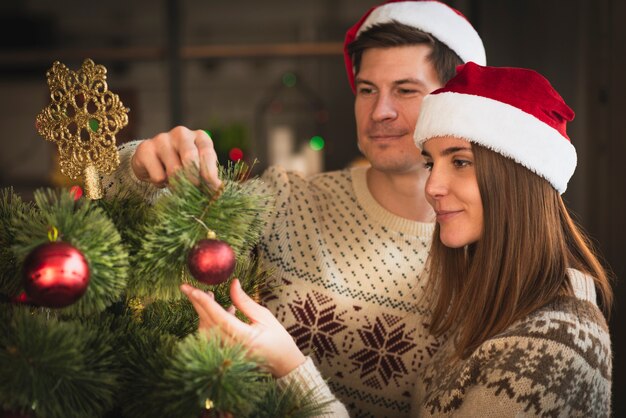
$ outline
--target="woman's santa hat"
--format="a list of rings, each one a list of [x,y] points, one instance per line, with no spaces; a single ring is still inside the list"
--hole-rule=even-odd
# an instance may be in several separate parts
[[[575,114],[545,77],[530,69],[481,66],[470,62],[457,67],[457,75],[442,88],[425,97],[422,103],[414,136],[418,148],[431,137],[454,136],[481,145],[515,161],[547,180],[560,193],[564,192],[577,164],[577,154],[566,132],[566,123],[573,120]]]
[[[361,33],[375,25],[394,22],[410,26],[430,34],[447,46],[459,56],[463,62],[473,61],[482,65],[486,65],[486,59],[485,50],[479,35],[462,13],[441,2],[429,0],[405,1],[391,0],[384,4],[372,8],[352,27],[346,33],[344,44],[344,58],[349,81],[354,92],[355,88],[354,76],[354,68],[351,57],[347,51],[348,46],[359,37]]]

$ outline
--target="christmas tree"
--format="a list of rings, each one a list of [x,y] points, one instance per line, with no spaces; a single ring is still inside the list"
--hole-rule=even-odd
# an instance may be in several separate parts
[[[237,276],[247,294],[258,295],[270,275],[257,262],[252,252],[263,228],[264,213],[269,209],[269,197],[255,193],[258,179],[248,179],[249,168],[242,162],[219,168],[223,186],[214,191],[192,170],[177,175],[154,205],[147,205],[135,196],[122,194],[105,200],[83,197],[80,189],[36,190],[33,202],[25,202],[9,188],[0,192],[0,416],[45,417],[178,417],[219,416],[224,413],[237,417],[309,417],[321,413],[326,405],[314,402],[312,392],[302,392],[297,386],[279,389],[274,379],[262,368],[263,359],[255,358],[241,346],[223,343],[218,335],[197,333],[197,313],[178,289],[182,282],[213,291],[217,302],[230,307],[229,281]],[[53,103],[37,117],[37,127],[43,136],[58,143],[64,172],[74,177],[85,174],[86,196],[99,197],[97,173],[115,169],[114,134],[123,127],[127,110],[107,88],[104,68],[88,60],[77,74],[56,63],[48,75]]]

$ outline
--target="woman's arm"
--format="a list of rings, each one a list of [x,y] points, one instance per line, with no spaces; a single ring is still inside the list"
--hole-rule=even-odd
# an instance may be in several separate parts
[[[278,381],[279,387],[284,389],[291,384],[296,384],[305,392],[312,391],[317,402],[322,403],[329,402],[329,415],[322,415],[326,417],[349,417],[345,407],[335,398],[311,360],[303,355],[290,335],[268,309],[258,304],[243,291],[238,280],[234,279],[231,284],[230,293],[234,306],[250,320],[249,324],[242,321],[230,312],[221,307],[215,300],[211,292],[204,292],[186,284],[182,285],[181,289],[188,297],[199,316],[199,330],[218,332],[224,340],[241,344],[249,349],[251,354],[265,360],[263,365]]]

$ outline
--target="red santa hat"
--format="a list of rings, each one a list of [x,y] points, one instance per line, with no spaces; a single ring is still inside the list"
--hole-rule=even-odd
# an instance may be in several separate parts
[[[442,88],[425,97],[422,103],[414,136],[418,147],[431,138],[442,136],[454,136],[479,144],[517,162],[547,180],[560,193],[564,192],[577,164],[577,154],[566,132],[566,123],[574,119],[574,113],[545,77],[530,69],[481,66],[470,62],[457,67],[457,75]]]
[[[353,26],[346,33],[344,44],[344,59],[349,80],[353,91],[355,90],[354,75],[354,68],[351,57],[347,51],[348,46],[363,32],[375,25],[393,22],[401,23],[428,33],[446,45],[458,55],[463,62],[473,61],[482,65],[486,65],[486,59],[485,50],[479,35],[462,13],[439,1],[428,0],[406,1],[393,0],[372,8]]]

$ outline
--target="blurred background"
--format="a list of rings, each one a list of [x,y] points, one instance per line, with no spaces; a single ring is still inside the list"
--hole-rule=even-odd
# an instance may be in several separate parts
[[[5,0],[0,3],[0,187],[12,186],[28,200],[37,187],[67,185],[72,183],[59,172],[55,146],[41,139],[35,131],[35,116],[50,102],[45,73],[57,59],[76,71],[87,57],[107,67],[109,88],[130,108],[130,123],[118,136],[118,143],[152,136],[180,124],[211,132],[222,163],[230,159],[259,160],[256,171],[276,162],[311,174],[361,163],[356,145],[352,95],[344,70],[342,47],[344,33],[365,11],[379,2],[367,0],[311,0],[307,2],[235,0],[228,1],[176,0],[99,1],[77,0]],[[626,155],[624,116],[626,112],[626,25],[626,2],[619,0],[450,0],[444,2],[464,12],[484,40],[489,65],[530,67],[547,76],[577,114],[568,131],[578,151],[579,165],[564,197],[582,224],[592,236],[618,278],[615,283],[616,301],[610,320],[614,347],[614,417],[626,416],[626,399],[617,395],[626,391],[626,330],[619,319],[626,311],[626,291],[622,279],[626,274],[626,177],[622,160]]]

